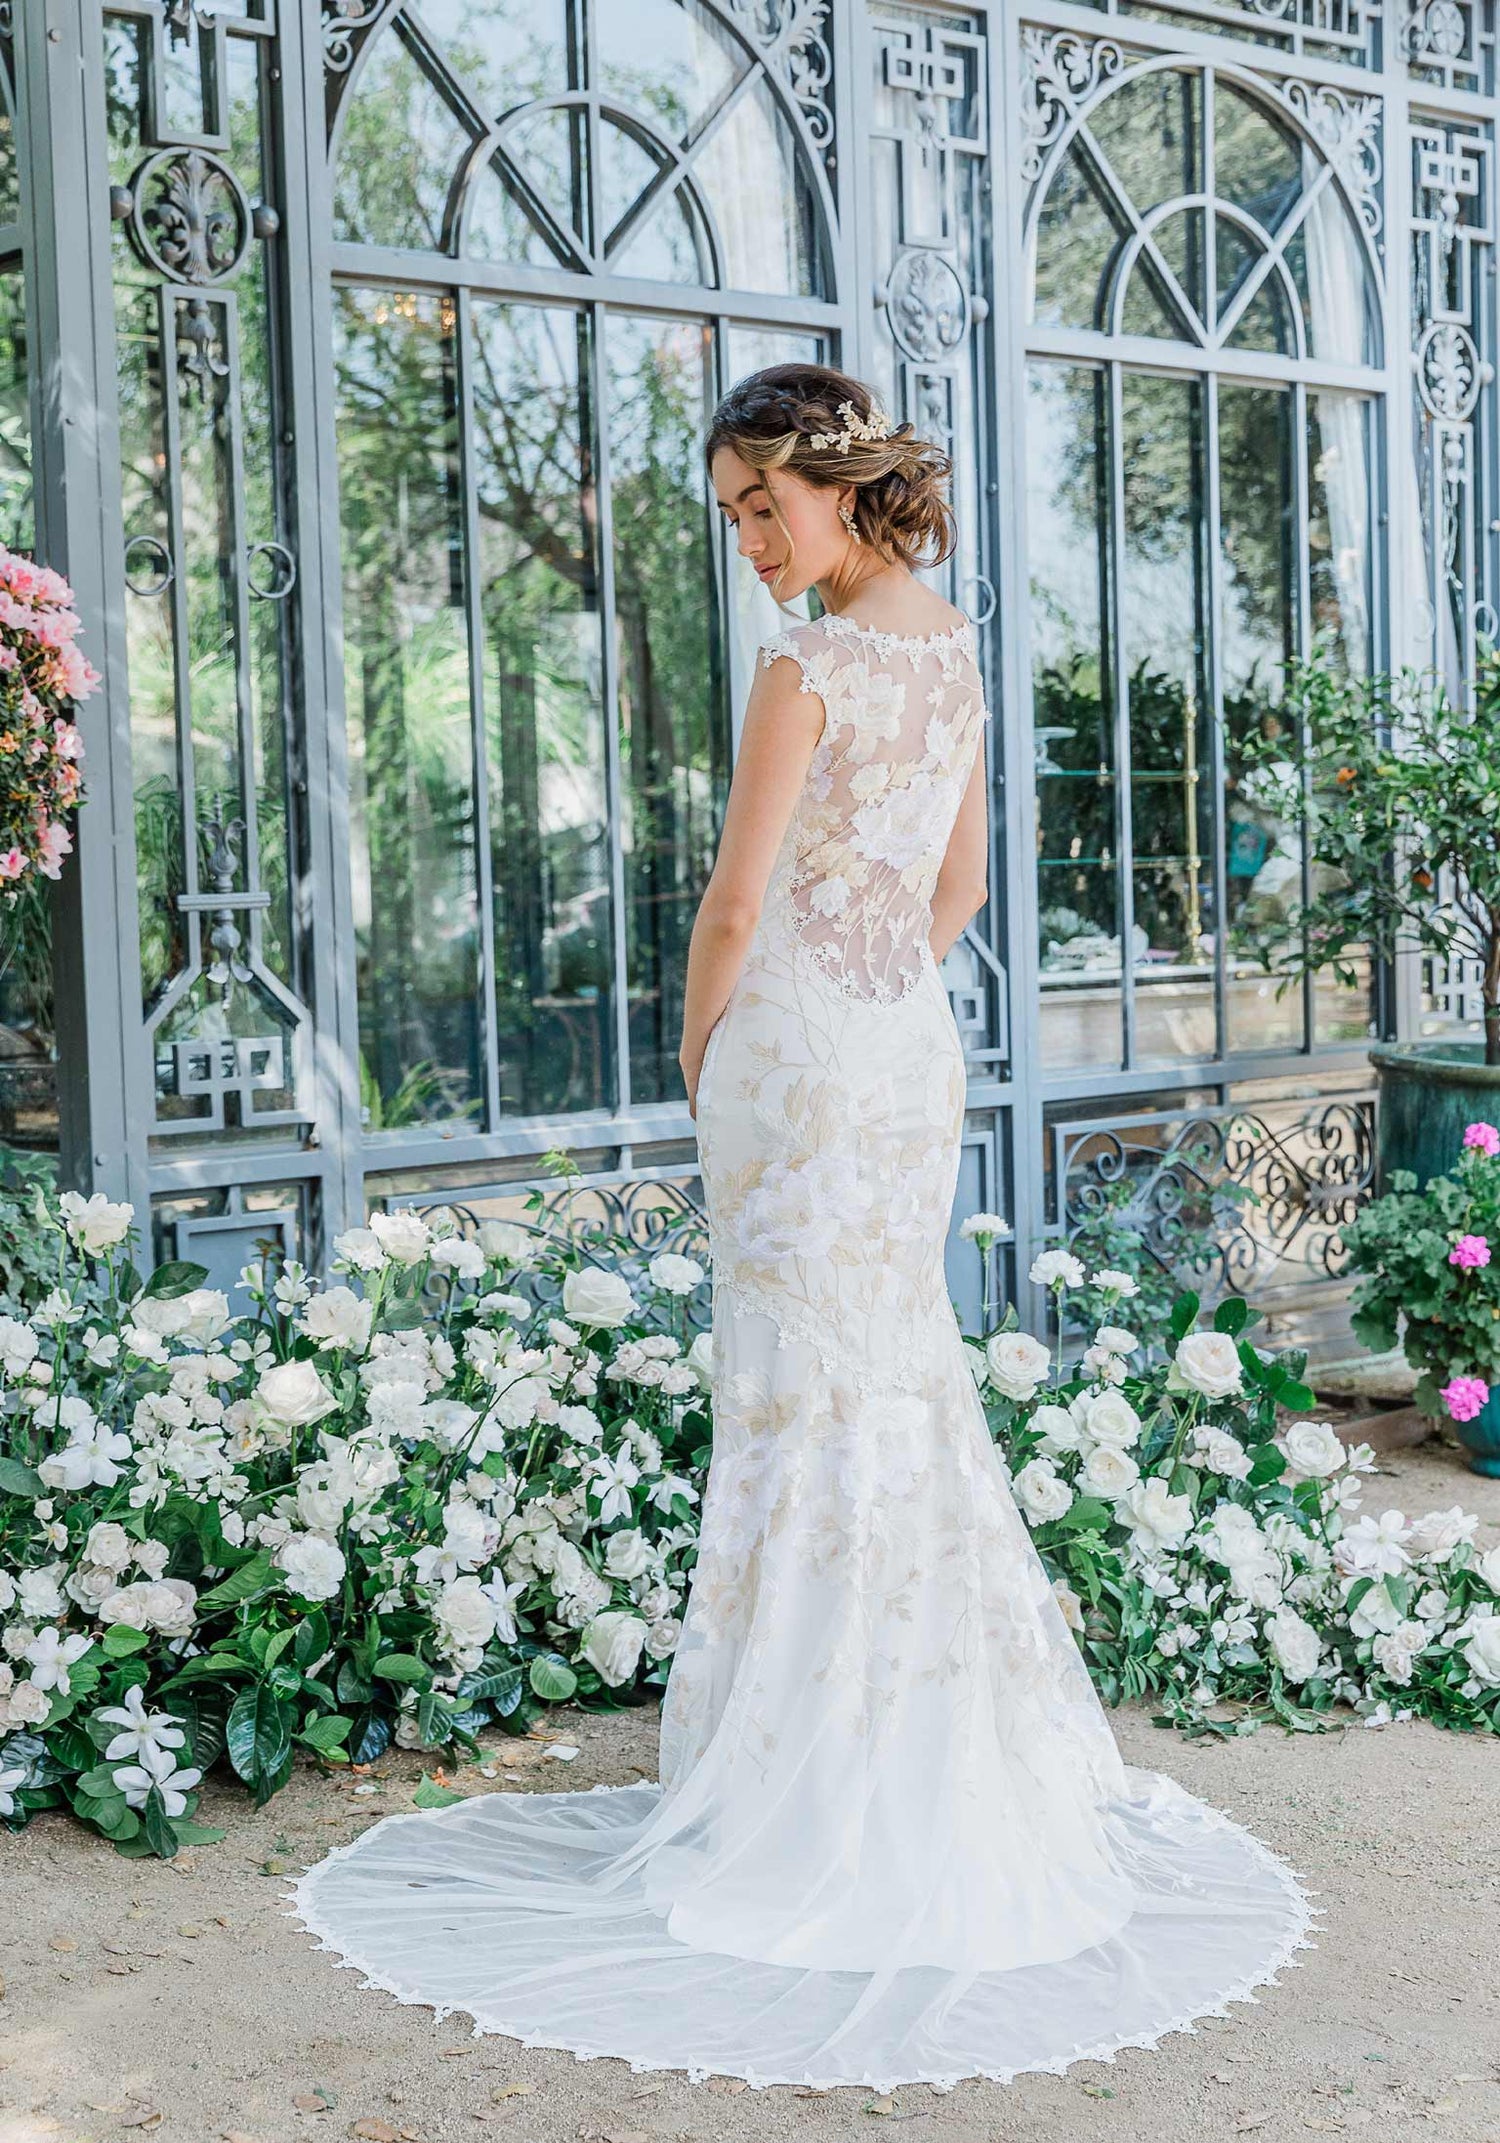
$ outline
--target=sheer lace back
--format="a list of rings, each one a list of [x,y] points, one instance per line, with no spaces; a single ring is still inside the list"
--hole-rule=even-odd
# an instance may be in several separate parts
[[[831,613],[762,644],[764,666],[788,656],[800,666],[802,690],[821,697],[827,717],[767,891],[766,923],[803,947],[816,967],[848,997],[896,1003],[914,988],[923,970],[933,893],[987,716],[971,621],[930,636],[886,634]]]

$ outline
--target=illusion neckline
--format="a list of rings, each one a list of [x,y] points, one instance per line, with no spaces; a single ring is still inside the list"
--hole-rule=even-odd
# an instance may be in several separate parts
[[[955,625],[945,630],[925,635],[884,631],[880,628],[860,623],[844,614],[825,611],[815,623],[824,624],[837,631],[888,644],[924,648],[941,645],[971,634],[974,629],[974,621],[964,614]]]

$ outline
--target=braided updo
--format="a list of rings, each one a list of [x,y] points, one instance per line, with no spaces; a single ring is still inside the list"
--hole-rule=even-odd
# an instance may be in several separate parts
[[[956,525],[946,488],[952,472],[951,458],[904,423],[883,440],[849,439],[847,447],[812,448],[814,436],[846,433],[840,405],[846,403],[866,422],[876,405],[866,386],[835,368],[812,363],[786,363],[759,370],[737,383],[715,409],[704,447],[708,464],[720,448],[729,447],[757,472],[788,470],[811,485],[832,488],[854,486],[853,517],[858,536],[884,559],[913,567],[941,563],[956,549]]]

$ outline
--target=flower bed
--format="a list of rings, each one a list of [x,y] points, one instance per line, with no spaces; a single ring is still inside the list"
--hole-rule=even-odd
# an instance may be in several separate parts
[[[627,1273],[504,1222],[465,1236],[453,1215],[379,1214],[335,1243],[335,1284],[320,1288],[295,1266],[252,1276],[256,1314],[238,1321],[198,1267],[168,1264],[143,1281],[129,1263],[130,1208],[70,1195],[40,1208],[56,1242],[56,1285],[0,1321],[0,1816],[15,1826],[37,1809],[66,1804],[127,1853],[166,1853],[211,1835],[193,1820],[201,1775],[222,1758],[261,1803],[287,1781],[298,1752],[325,1765],[371,1762],[388,1747],[469,1747],[485,1727],[523,1733],[547,1704],[642,1702],[666,1681],[697,1541],[697,1508],[710,1450],[707,1341],[687,1320],[703,1268],[670,1253]],[[1104,1697],[1158,1696],[1164,1717],[1196,1733],[1277,1718],[1300,1727],[1347,1703],[1373,1721],[1414,1710],[1453,1726],[1500,1729],[1500,1550],[1478,1558],[1464,1513],[1357,1515],[1369,1452],[1346,1453],[1329,1427],[1277,1417],[1312,1405],[1292,1363],[1262,1356],[1245,1338],[1254,1314],[1233,1299],[1200,1331],[1196,1300],[1182,1298],[1157,1348],[1111,1322],[1068,1373],[1011,1320],[970,1354],[1014,1488]],[[1059,1295],[1088,1277],[1066,1253],[1048,1253],[1035,1270]],[[1111,1271],[1089,1283],[1122,1316],[1135,1282]]]

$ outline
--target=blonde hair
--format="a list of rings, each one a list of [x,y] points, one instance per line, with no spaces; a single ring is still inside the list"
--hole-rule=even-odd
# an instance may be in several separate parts
[[[912,567],[941,563],[957,549],[956,522],[947,492],[953,464],[944,450],[918,437],[909,422],[893,428],[885,439],[853,438],[839,406],[847,403],[867,423],[877,404],[861,382],[829,366],[791,363],[762,369],[737,383],[715,409],[705,443],[705,461],[726,446],[759,473],[788,470],[812,486],[831,488],[854,487],[852,515],[857,536],[885,560]],[[771,506],[791,551],[792,539],[773,493],[768,490]],[[848,442],[814,447],[813,438],[834,434]]]

